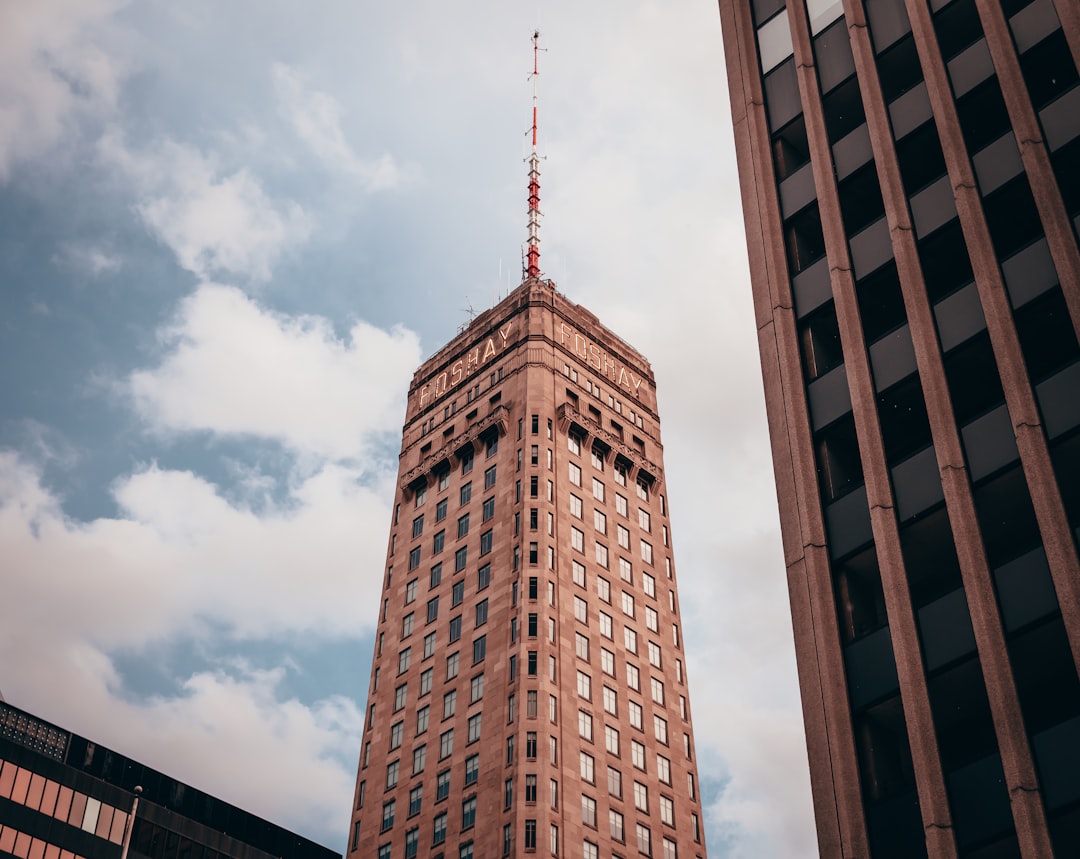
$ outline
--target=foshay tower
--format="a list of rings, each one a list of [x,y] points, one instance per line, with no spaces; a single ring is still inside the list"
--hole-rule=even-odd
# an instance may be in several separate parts
[[[646,359],[542,278],[539,268],[539,162],[536,155],[535,62],[538,33],[534,34],[533,152],[529,162],[529,229],[524,282],[496,306],[478,315],[462,332],[418,369],[410,386],[383,587],[377,601],[378,627],[348,850],[357,856],[483,859],[532,855],[593,859],[636,856],[705,857],[698,783],[653,374]]]
[[[1080,3],[1063,0],[719,0],[732,108],[821,855],[829,857],[1080,857],[1080,571],[1076,538],[1080,515],[1080,258],[1076,239],[1080,208]]]

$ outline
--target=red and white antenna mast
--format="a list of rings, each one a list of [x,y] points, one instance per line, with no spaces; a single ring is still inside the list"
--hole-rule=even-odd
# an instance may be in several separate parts
[[[532,38],[534,50],[534,65],[531,77],[533,83],[531,145],[531,151],[528,161],[529,168],[528,199],[528,238],[525,273],[527,279],[540,278],[539,257],[539,230],[541,214],[539,208],[539,158],[537,150],[537,107],[538,49],[539,31],[535,30]]]

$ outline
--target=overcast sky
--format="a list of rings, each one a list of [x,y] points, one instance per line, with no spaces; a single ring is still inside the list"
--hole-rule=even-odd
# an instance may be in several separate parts
[[[380,582],[407,385],[416,365],[522,277],[532,28],[541,28],[542,270],[652,360],[656,375],[710,857],[807,857],[817,853],[716,7],[710,0],[377,3],[372,0],[0,0],[0,688],[8,701],[342,851],[345,845],[375,621],[369,594]]]

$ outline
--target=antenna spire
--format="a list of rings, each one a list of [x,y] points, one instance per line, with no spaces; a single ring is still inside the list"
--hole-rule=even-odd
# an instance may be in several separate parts
[[[534,66],[530,76],[533,84],[532,109],[531,152],[528,161],[529,168],[528,199],[528,240],[525,264],[525,275],[527,279],[540,278],[539,257],[539,230],[541,214],[539,208],[539,158],[537,150],[537,108],[538,52],[539,30],[535,30],[532,37],[534,53]]]

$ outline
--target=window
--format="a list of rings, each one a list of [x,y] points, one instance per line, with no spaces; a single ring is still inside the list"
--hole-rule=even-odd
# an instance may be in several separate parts
[[[583,552],[584,540],[584,532],[576,527],[571,527],[571,544],[573,549],[579,552]]]
[[[594,509],[594,528],[598,533],[605,534],[607,533],[607,520],[605,514],[598,510]]]
[[[581,597],[575,596],[574,599],[574,616],[577,621],[587,624],[587,616],[588,610],[587,603]]]
[[[495,511],[495,500],[493,496],[484,500],[482,508],[482,521],[486,522],[493,518]]]
[[[484,686],[484,675],[481,673],[472,678],[470,682],[470,704],[478,701],[482,698]]]
[[[626,669],[627,684],[633,690],[640,691],[640,676],[639,669],[634,665],[627,662]]]
[[[641,705],[633,701],[629,701],[628,704],[630,725],[639,730],[643,730],[643,711]]]
[[[617,695],[616,691],[604,685],[603,690],[603,705],[604,711],[617,716]]]
[[[437,554],[443,551],[445,543],[445,530],[439,530],[433,537],[433,554]],[[440,566],[440,575],[441,573],[441,564]]]
[[[420,773],[424,770],[426,762],[426,745],[421,745],[413,749],[413,763],[412,774],[415,775]]]
[[[576,656],[587,662],[589,661],[589,638],[579,632],[575,632],[575,648]]]
[[[646,856],[651,856],[651,833],[648,827],[639,823],[636,827],[638,850]]]
[[[634,605],[634,597],[625,591],[621,593],[621,605],[623,613],[629,617],[633,618],[635,616]]]
[[[443,718],[444,720],[453,716],[456,712],[456,690],[452,690],[444,693],[443,710]]]
[[[436,801],[440,801],[445,799],[449,796],[450,790],[450,783],[451,775],[450,770],[444,770],[437,775]]]
[[[395,689],[395,696],[394,713],[404,708],[407,698],[407,682],[406,684],[402,684]]]
[[[618,484],[622,486],[626,486],[626,472],[624,467],[620,464],[616,464],[613,470],[615,481]]]
[[[478,627],[486,623],[488,618],[488,600],[484,599],[477,604],[475,608],[475,626]]]
[[[450,619],[449,632],[449,642],[452,643],[460,639],[462,631],[462,615],[458,615]]]
[[[585,566],[575,559],[572,563],[572,579],[575,585],[582,587],[586,587],[586,571]]]
[[[621,579],[629,583],[633,584],[633,578],[632,565],[628,559],[620,557],[619,561],[620,575]]]
[[[608,548],[599,542],[596,542],[595,547],[595,558],[597,564],[604,568],[608,568]]]
[[[391,844],[380,845],[378,852],[378,859],[391,859]]]
[[[635,630],[628,626],[624,628],[624,644],[626,648],[630,653],[637,654],[637,634]]]
[[[638,513],[639,527],[646,532],[651,531],[651,520],[650,513],[646,510],[642,508],[639,508]]]
[[[527,774],[525,777],[525,800],[526,804],[535,804],[537,800],[537,776],[534,774]]]
[[[486,653],[486,636],[481,636],[473,642],[473,663],[474,665],[484,660]]]
[[[538,655],[537,651],[528,651],[527,656],[527,672],[528,676],[537,676],[538,659]]]
[[[572,516],[579,519],[583,518],[583,514],[582,499],[571,493],[570,498],[570,512]]]
[[[524,833],[524,846],[527,851],[533,851],[536,847],[536,819],[526,819]]]
[[[470,744],[479,740],[481,731],[481,713],[477,713],[470,717],[467,722],[468,736],[467,742]]]
[[[599,614],[599,626],[601,635],[606,638],[612,639],[613,635],[612,628],[612,618],[604,612],[602,610]]]
[[[387,765],[386,788],[389,789],[397,785],[400,766],[399,761],[396,760]]]
[[[537,732],[527,732],[526,747],[526,756],[527,760],[535,760],[537,756]]]
[[[653,554],[652,545],[645,540],[641,540],[640,543],[642,561],[651,565],[653,562]]]
[[[530,477],[530,498],[539,498],[539,480],[538,476],[534,475]]]
[[[535,566],[538,562],[538,542],[530,542],[529,547],[529,564]]]
[[[627,498],[619,493],[616,493],[616,509],[618,514],[624,518],[628,518],[628,505]],[[617,479],[616,482],[620,482]]]
[[[648,812],[648,795],[647,786],[635,780],[634,785],[634,800],[635,808],[647,814]]]
[[[470,473],[473,467],[474,461],[474,452],[470,446],[466,451],[462,452],[461,457],[461,468],[462,474]]]
[[[402,621],[402,634],[401,636],[403,639],[411,635],[413,628],[413,623],[414,617],[413,613],[406,614]]]
[[[496,482],[496,466],[493,465],[484,471],[484,486],[485,490],[493,487]]]
[[[592,478],[592,490],[595,499],[601,502],[605,502],[605,486],[603,482],[596,478]]]
[[[645,757],[645,745],[635,740],[631,740],[632,762],[635,767],[643,771],[646,769]]]
[[[475,823],[475,818],[477,801],[475,796],[463,801],[462,806],[462,829],[464,830],[472,827]]]
[[[458,606],[463,601],[464,591],[464,581],[458,581],[453,584],[452,589],[452,608]]]
[[[580,441],[577,436],[572,433],[568,433],[567,440],[568,449],[572,454],[580,455]]]
[[[661,818],[662,822],[670,826],[674,826],[674,808],[672,799],[661,795],[659,802],[660,804]]]
[[[405,672],[409,667],[411,659],[410,657],[411,653],[411,647],[407,647],[399,652],[398,669],[398,673],[399,675]]]
[[[622,814],[612,809],[609,813],[609,822],[611,837],[618,842],[624,842],[625,838],[624,829],[624,818]]]
[[[400,748],[402,740],[404,723],[400,721],[392,725],[390,739],[390,751]]]
[[[600,599],[607,603],[611,603],[610,592],[610,584],[608,580],[602,577],[597,577],[597,593]]]
[[[490,529],[481,534],[480,547],[480,555],[482,556],[492,552],[493,531]]]
[[[448,757],[452,754],[453,746],[453,736],[454,732],[452,728],[440,734],[440,759],[444,759]]]
[[[418,507],[422,506],[426,500],[426,483],[425,485],[417,487],[415,491],[415,506]]]
[[[648,656],[650,665],[657,667],[662,667],[661,662],[661,649],[659,645],[650,641],[648,644]]]
[[[476,783],[478,779],[479,763],[479,754],[474,754],[467,758],[465,764],[465,785],[467,786]]]
[[[459,664],[459,653],[455,653],[448,656],[446,661],[447,665],[446,679],[449,680],[457,676]]]
[[[458,859],[474,859],[474,854],[473,843],[470,841],[459,846],[459,855]]]
[[[396,801],[392,799],[383,804],[382,811],[381,831],[385,831],[393,827],[394,822]]]
[[[436,620],[438,616],[439,598],[435,596],[427,602],[426,613],[426,621],[430,623]],[[429,633],[424,640],[424,652],[425,658],[431,654],[428,649],[429,638],[432,645],[432,653],[433,651],[435,633]]]
[[[414,519],[412,525],[412,537],[415,538],[420,536],[423,530],[424,518],[423,513]]]
[[[598,859],[599,854],[597,845],[587,840],[584,842],[583,853],[583,859]]]
[[[437,587],[441,582],[441,577],[442,567],[441,563],[437,563],[431,568],[429,580],[429,590]]]
[[[458,549],[455,553],[455,573],[464,570],[467,564],[467,547],[463,546]]]
[[[557,744],[557,738],[552,735],[549,739],[549,760],[552,765],[558,765]]]
[[[608,786],[609,794],[617,798],[622,798],[622,779],[621,772],[616,768],[608,766]]]
[[[620,737],[618,730],[610,726],[605,726],[605,747],[608,752],[618,757],[620,753],[619,751],[620,747],[619,741]]]
[[[447,812],[442,812],[433,819],[433,835],[432,840],[433,846],[445,842],[447,825]],[[449,773],[444,773],[447,777],[447,792],[448,794]]]
[[[436,522],[442,521],[447,516],[448,503],[448,499],[444,498],[436,504]]]
[[[418,785],[410,790],[409,799],[409,815],[410,817],[420,812],[422,804],[422,785]]]
[[[578,670],[577,675],[577,688],[579,696],[587,700],[591,700],[591,679],[589,675]]]
[[[538,578],[534,576],[529,578],[528,583],[528,599],[535,601],[538,597]]]
[[[658,614],[655,609],[649,606],[645,606],[645,616],[646,626],[650,631],[657,632],[658,630]]]
[[[655,578],[651,575],[647,573],[643,573],[642,578],[642,587],[646,595],[655,599],[656,595],[655,586]]]
[[[629,550],[630,546],[630,533],[627,528],[620,524],[621,525],[617,525],[617,541],[619,546],[624,549]]]
[[[424,706],[417,711],[417,719],[416,734],[420,735],[426,732],[428,730],[430,706]]]
[[[582,820],[583,824],[592,828],[596,828],[596,803],[594,799],[588,796],[582,795]]]
[[[598,448],[594,447],[591,451],[591,462],[594,468],[600,471],[604,471],[604,466],[603,453]]]
[[[410,550],[409,559],[409,570],[412,570],[419,566],[421,559],[421,547],[417,546]]]
[[[579,736],[586,740],[591,742],[593,738],[593,719],[591,715],[585,711],[579,710],[578,718]]]
[[[583,781],[592,784],[595,782],[594,768],[595,762],[593,756],[583,751],[579,753],[580,775]]]
[[[647,502],[649,499],[649,493],[647,485],[639,479],[636,484],[636,490],[638,498]]]
[[[581,486],[581,468],[576,464],[571,461],[568,465],[568,470],[570,483],[576,486]]]
[[[535,690],[529,690],[527,693],[527,716],[530,718],[536,718],[537,712],[538,692]]]
[[[438,491],[441,492],[448,488],[450,477],[450,470],[445,470],[438,474]]]
[[[460,538],[467,536],[469,529],[469,514],[467,513],[458,518],[457,527],[457,537]]]

